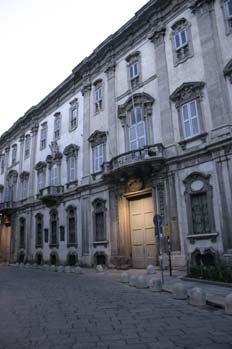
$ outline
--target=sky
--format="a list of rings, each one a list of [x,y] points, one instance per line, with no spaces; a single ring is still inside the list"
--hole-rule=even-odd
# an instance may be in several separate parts
[[[74,67],[93,51],[101,42],[127,22],[148,0],[42,0],[0,0],[0,135],[6,131],[11,125],[29,109],[40,101],[69,75]]]

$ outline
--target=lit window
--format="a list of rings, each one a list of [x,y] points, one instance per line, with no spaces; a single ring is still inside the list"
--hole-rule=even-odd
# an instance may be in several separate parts
[[[184,134],[184,138],[190,138],[199,134],[200,134],[200,130],[199,117],[197,107],[197,102],[194,100],[183,105],[181,109],[182,111],[182,118]]]
[[[140,106],[136,106],[131,110],[130,117],[129,138],[129,150],[135,150],[133,149],[143,148],[146,144],[145,126],[142,109]]]

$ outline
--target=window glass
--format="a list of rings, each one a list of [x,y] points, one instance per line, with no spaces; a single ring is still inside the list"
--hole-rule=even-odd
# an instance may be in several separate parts
[[[225,5],[226,3],[226,9],[228,17],[232,17],[232,0],[226,0]]]
[[[57,165],[53,165],[51,169],[50,176],[51,176],[50,179],[50,185],[53,186],[57,186],[58,180],[58,170]]]
[[[193,234],[197,234],[206,233],[210,232],[209,214],[208,210],[207,197],[206,193],[201,193],[197,194],[191,195],[191,206],[192,212],[193,230]]]
[[[93,153],[94,159],[93,163],[94,167],[94,172],[99,172],[103,169],[101,169],[101,165],[103,164],[104,160],[104,143],[97,145],[93,148]]]
[[[189,138],[199,134],[200,132],[199,118],[198,114],[196,101],[192,101],[182,106],[182,118],[183,122],[184,134],[185,138]]]
[[[144,147],[146,145],[145,124],[143,119],[142,108],[138,106],[135,106],[131,111],[131,125],[129,128],[129,150],[133,150]]]

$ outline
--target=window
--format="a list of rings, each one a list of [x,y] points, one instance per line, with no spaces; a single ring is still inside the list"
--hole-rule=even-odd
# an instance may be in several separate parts
[[[41,214],[37,214],[36,217],[36,247],[42,247],[43,243],[43,215]]]
[[[67,208],[67,214],[68,232],[68,244],[69,246],[74,244],[75,246],[76,244],[76,212],[76,208],[71,206]]]
[[[25,230],[26,222],[25,218],[20,218],[19,223],[19,248],[24,249],[25,247]]]
[[[201,110],[202,90],[204,86],[204,82],[192,82],[194,83],[188,82],[190,83],[184,83],[174,91],[170,97],[171,100],[175,102],[179,117],[180,135],[182,140],[187,140],[199,135],[205,135],[204,131],[204,127],[202,115]]]
[[[50,172],[50,185],[53,186],[57,186],[58,184],[58,168],[56,164],[55,164],[53,165],[52,166]]]
[[[56,114],[55,112],[54,119],[55,117],[54,122],[54,140],[58,140],[60,138],[61,126],[61,115],[58,111]]]
[[[103,171],[102,170],[101,165],[103,164],[104,160],[104,144],[100,144],[93,147],[93,171],[94,173]]]
[[[95,111],[98,112],[102,110],[102,87],[100,86],[101,87],[97,87],[95,91]]]
[[[105,160],[105,154],[106,136],[106,132],[97,130],[89,137],[89,141],[91,144],[92,149],[92,153],[93,173],[97,173],[102,171],[102,166]]]
[[[194,100],[190,102],[185,104],[181,107],[182,116],[182,120],[184,133],[184,137],[185,139],[193,137],[199,134],[200,133],[199,116],[198,117],[197,102]]]
[[[232,33],[232,0],[221,0],[221,6],[223,14],[224,20],[225,25],[226,35],[228,35]]]
[[[181,63],[185,61],[189,58],[193,56],[193,48],[191,32],[191,27],[190,23],[188,23],[186,19],[182,18],[172,26],[172,32],[171,36],[173,49],[173,56],[174,66],[176,66]]]
[[[64,155],[66,156],[67,168],[67,179],[68,183],[73,182],[77,180],[77,159],[79,147],[78,146],[74,144],[71,144],[64,148]]]
[[[106,201],[98,198],[94,200],[92,204],[94,209],[93,214],[93,219],[94,237],[94,241],[97,242],[106,241],[106,206],[105,208]]]
[[[61,242],[65,241],[65,227],[64,226],[60,226],[60,241],[63,241]]]
[[[131,110],[130,115],[130,125],[128,129],[129,131],[129,150],[132,150],[144,147],[146,143],[145,127],[142,109],[140,106],[136,106]]]
[[[185,188],[186,188],[185,193],[187,211],[188,221],[189,235],[210,234],[215,233],[214,214],[213,210],[212,195],[212,188],[209,182],[210,180],[210,176],[195,172],[191,174],[184,180]]]
[[[29,158],[30,154],[30,143],[31,139],[30,135],[26,135],[25,140],[25,146],[24,157],[25,159]]]
[[[52,210],[50,213],[50,217],[51,233],[50,246],[57,246],[58,242],[57,238],[58,224],[58,214],[56,210]]]
[[[12,146],[12,165],[15,165],[17,158],[17,145],[16,144]]]
[[[129,86],[130,88],[134,88],[138,86],[138,85],[141,80],[141,59],[140,52],[138,51],[135,52],[126,57],[126,60],[128,64],[128,72]]]
[[[21,183],[21,199],[23,200],[27,198],[28,182],[28,180],[27,179],[23,179]]]
[[[0,184],[0,203],[4,202],[3,201],[3,198],[4,186]]]
[[[38,191],[39,191],[45,187],[45,172],[42,170],[38,172]]]
[[[5,154],[2,154],[1,157],[1,174],[5,173],[4,172],[5,164]]]
[[[121,121],[124,133],[125,147],[125,151],[131,151],[137,149],[142,148],[146,145],[150,145],[154,144],[154,138],[153,131],[152,118],[154,98],[148,94],[143,92],[134,94],[123,104],[118,106],[118,117]]]
[[[226,11],[228,18],[232,18],[232,0],[226,0],[225,3]]]
[[[73,131],[78,125],[78,106],[77,99],[74,99],[74,100],[70,102],[70,109],[69,126],[69,131]]]
[[[47,123],[45,123],[41,125],[40,143],[40,148],[41,150],[46,148],[47,142]]]
[[[35,169],[37,172],[37,188],[38,192],[46,186],[46,166],[47,166],[46,162],[43,162],[41,161],[36,164]]]
[[[8,174],[6,180],[6,184],[4,196],[4,200],[7,202],[11,202],[15,200],[16,198],[16,187],[18,174],[17,171],[13,170],[11,170]]]

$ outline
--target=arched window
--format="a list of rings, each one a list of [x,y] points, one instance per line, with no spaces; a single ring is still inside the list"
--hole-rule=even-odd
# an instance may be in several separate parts
[[[92,204],[94,209],[93,214],[93,216],[94,242],[101,242],[106,241],[106,209],[105,205],[106,201],[102,199],[98,199],[98,198],[94,200]]]
[[[25,247],[25,230],[26,222],[25,218],[21,217],[19,221],[19,247],[20,249],[24,249]]]
[[[68,236],[68,246],[76,246],[77,242],[77,231],[76,212],[76,208],[72,206],[69,206],[67,210],[67,218]]]
[[[50,246],[52,247],[54,246],[55,248],[58,244],[58,215],[57,210],[51,210],[50,215],[50,223],[51,231]]]
[[[43,215],[41,214],[37,214],[36,217],[36,248],[42,247],[43,245]]]

